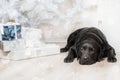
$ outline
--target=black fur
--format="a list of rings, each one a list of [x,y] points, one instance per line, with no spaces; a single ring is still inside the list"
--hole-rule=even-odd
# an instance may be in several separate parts
[[[67,52],[68,50],[68,55],[64,60],[64,62],[68,63],[70,62],[74,62],[72,61],[76,58],[78,59],[80,64],[87,65],[89,65],[102,60],[103,58],[107,57],[108,62],[115,62],[118,60],[115,57],[116,53],[115,55],[115,51],[108,43],[105,36],[104,35],[100,30],[94,27],[90,27],[92,28],[85,28],[79,29],[70,34],[69,38],[68,36],[67,45],[65,47],[60,49],[61,54],[63,52]]]

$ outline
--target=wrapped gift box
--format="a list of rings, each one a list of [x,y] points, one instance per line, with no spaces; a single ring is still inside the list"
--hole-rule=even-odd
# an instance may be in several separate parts
[[[0,24],[0,41],[1,45],[0,43],[1,48],[4,52],[8,51],[12,51],[10,50],[14,49],[15,45],[17,45],[18,44],[16,40],[21,39],[22,39],[21,29],[21,25],[18,23],[12,23],[11,22],[4,24]]]

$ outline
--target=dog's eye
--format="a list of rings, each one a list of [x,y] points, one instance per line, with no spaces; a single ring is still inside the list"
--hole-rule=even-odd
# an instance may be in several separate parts
[[[84,50],[82,46],[80,49],[80,50]]]
[[[94,49],[92,48],[90,48],[90,51],[94,51]]]

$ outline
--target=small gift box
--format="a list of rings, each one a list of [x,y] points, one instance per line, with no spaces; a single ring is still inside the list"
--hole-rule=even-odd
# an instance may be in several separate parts
[[[13,48],[10,46],[14,46],[16,40],[21,39],[22,38],[21,29],[21,25],[18,23],[14,23],[10,22],[5,24],[0,24],[0,40],[1,44],[0,45],[1,45],[1,49],[4,51],[9,51]]]
[[[2,24],[0,25],[1,33],[1,41],[12,41],[13,40],[22,38],[21,31],[21,25],[18,23],[8,23],[6,24]]]

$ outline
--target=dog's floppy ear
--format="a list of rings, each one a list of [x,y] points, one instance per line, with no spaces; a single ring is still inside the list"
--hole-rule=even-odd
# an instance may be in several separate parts
[[[101,61],[103,57],[104,53],[103,49],[102,48],[101,46],[99,52],[97,59],[99,61]]]
[[[99,45],[99,50],[98,59],[97,57],[98,61],[100,61],[105,57],[105,53],[106,45],[102,46]]]
[[[76,44],[76,51],[77,59],[78,61],[81,56],[81,52],[79,51],[80,43]]]

